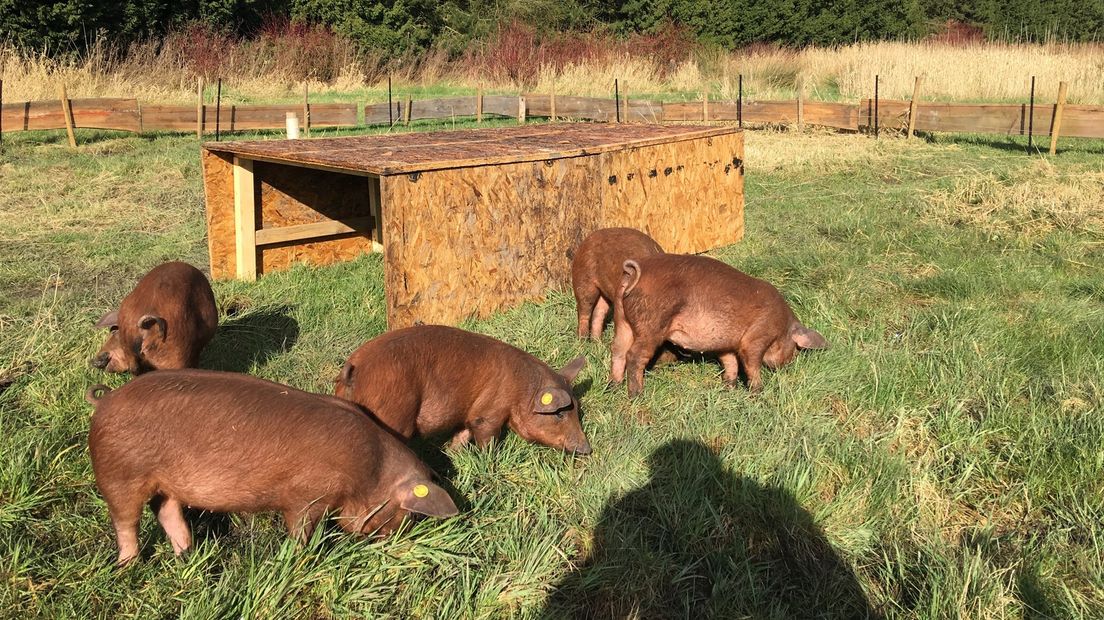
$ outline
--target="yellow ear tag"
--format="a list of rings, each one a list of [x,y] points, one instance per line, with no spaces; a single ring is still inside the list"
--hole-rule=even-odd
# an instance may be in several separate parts
[[[413,493],[416,497],[420,498],[424,498],[429,494],[429,490],[427,486],[423,484],[417,484],[413,489]]]
[[[545,392],[541,397],[541,403],[544,405],[550,405],[553,400],[553,395],[549,392]]]

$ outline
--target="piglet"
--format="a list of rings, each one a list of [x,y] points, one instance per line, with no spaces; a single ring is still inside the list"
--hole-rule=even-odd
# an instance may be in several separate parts
[[[506,424],[525,440],[579,454],[589,454],[592,449],[581,427],[577,401],[572,392],[572,382],[586,361],[578,357],[558,373],[532,355],[493,338],[446,326],[422,325],[388,332],[364,344],[350,356],[336,381],[335,394],[368,408],[382,423],[407,440],[417,435],[453,434],[453,446],[461,446],[473,439],[481,447],[500,435]]]
[[[619,289],[625,261],[664,253],[657,242],[643,232],[628,228],[605,228],[591,233],[576,250],[572,264],[572,284],[577,306],[578,337],[600,340],[611,305],[615,300]]]
[[[829,345],[819,333],[802,325],[774,286],[762,280],[751,277],[715,259],[703,256],[663,254],[624,262],[619,301],[615,305],[615,335],[612,347],[611,381],[618,385],[629,374],[629,396],[636,396],[642,391],[645,364],[664,340],[689,350],[717,354],[724,367],[724,380],[730,385],[736,384],[741,365],[751,390],[758,393],[762,386],[760,370],[763,363],[773,370],[792,362],[797,349],[823,349]]]
[[[408,447],[352,403],[329,396],[308,393],[279,384],[234,373],[189,369],[150,372],[113,391],[95,385],[85,396],[95,407],[88,440],[96,485],[106,501],[117,536],[120,566],[138,556],[138,526],[144,504],[149,503],[178,556],[191,547],[191,537],[181,509],[186,506],[221,512],[280,511],[291,534],[304,541],[327,512],[336,512],[341,527],[348,532],[387,535],[410,513],[444,518],[458,513],[448,493],[431,482],[431,472]]]
[[[118,310],[106,313],[95,325],[110,328],[110,336],[90,363],[95,367],[114,373],[129,372],[135,375],[151,370],[197,367],[202,349],[211,341],[218,324],[218,314],[211,286],[202,272],[185,262],[169,262],[157,266],[139,280],[136,286],[123,300]]]

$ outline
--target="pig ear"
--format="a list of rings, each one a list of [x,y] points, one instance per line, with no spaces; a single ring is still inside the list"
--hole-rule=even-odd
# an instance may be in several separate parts
[[[101,317],[94,325],[97,328],[108,328],[117,326],[118,318],[118,310],[112,310]]]
[[[579,356],[567,364],[564,368],[559,371],[560,375],[565,378],[568,383],[572,383],[587,361],[584,356]]]
[[[348,388],[353,388],[353,376],[354,366],[347,362],[343,367],[339,374],[335,379],[335,383],[339,383]]]
[[[829,346],[826,340],[821,334],[814,330],[810,329],[797,322],[791,329],[791,337],[798,347],[807,350],[825,349]]]
[[[166,321],[162,317],[153,315],[144,315],[139,319],[138,324],[139,329],[146,334],[157,335],[163,339],[165,336],[167,329]]]
[[[444,489],[430,482],[420,482],[400,488],[399,494],[401,498],[400,507],[410,512],[438,518],[444,518],[456,515],[459,511],[452,499]]]
[[[534,398],[533,409],[536,413],[554,413],[563,409],[571,406],[572,402],[571,395],[563,389],[556,387],[549,387],[539,391]]]

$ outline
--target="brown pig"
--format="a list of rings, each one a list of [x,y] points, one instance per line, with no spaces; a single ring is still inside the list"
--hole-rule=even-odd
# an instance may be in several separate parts
[[[336,382],[335,393],[367,408],[385,425],[407,440],[416,435],[454,434],[453,446],[461,446],[473,439],[481,447],[499,436],[506,425],[527,441],[586,455],[592,449],[581,427],[577,402],[570,385],[586,360],[578,357],[558,373],[537,358],[515,347],[489,337],[446,326],[422,325],[388,332],[365,343],[350,356]]]
[[[645,364],[664,340],[689,350],[717,354],[724,367],[724,380],[730,385],[735,385],[742,365],[750,389],[756,393],[762,388],[761,365],[776,369],[791,362],[797,349],[823,349],[829,345],[819,333],[801,324],[776,288],[765,281],[751,277],[715,259],[703,256],[663,254],[624,262],[619,302],[615,304],[615,335],[612,347],[611,381],[616,384],[629,375],[629,396],[635,396],[642,391]]]
[[[291,534],[304,541],[327,512],[336,512],[341,527],[348,532],[387,535],[410,513],[439,517],[456,515],[458,510],[446,491],[431,482],[431,472],[408,447],[352,403],[329,396],[313,394],[242,374],[188,369],[150,372],[111,392],[101,385],[90,388],[86,398],[96,406],[88,439],[96,485],[106,501],[117,536],[120,566],[138,555],[138,526],[144,504],[149,503],[178,556],[191,547],[191,537],[181,509],[186,506],[220,512],[281,511]]]
[[[110,336],[90,363],[95,367],[114,373],[129,372],[135,375],[151,370],[197,367],[202,349],[211,341],[218,324],[218,315],[212,290],[207,278],[195,267],[183,262],[169,262],[157,266],[140,279],[136,286],[123,300],[118,310],[107,313],[96,323],[96,327],[109,327]]]
[[[577,306],[578,337],[600,340],[611,305],[615,300],[621,282],[624,261],[664,253],[658,243],[642,232],[629,228],[605,228],[591,233],[576,250],[572,264],[572,284]]]

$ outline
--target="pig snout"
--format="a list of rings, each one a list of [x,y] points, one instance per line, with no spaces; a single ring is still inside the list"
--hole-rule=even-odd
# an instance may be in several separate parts
[[[110,361],[110,353],[106,352],[100,352],[90,360],[90,365],[100,370],[106,369]]]
[[[565,451],[574,453],[580,455],[589,455],[593,452],[590,444],[585,436],[578,441],[568,441],[565,445]]]

